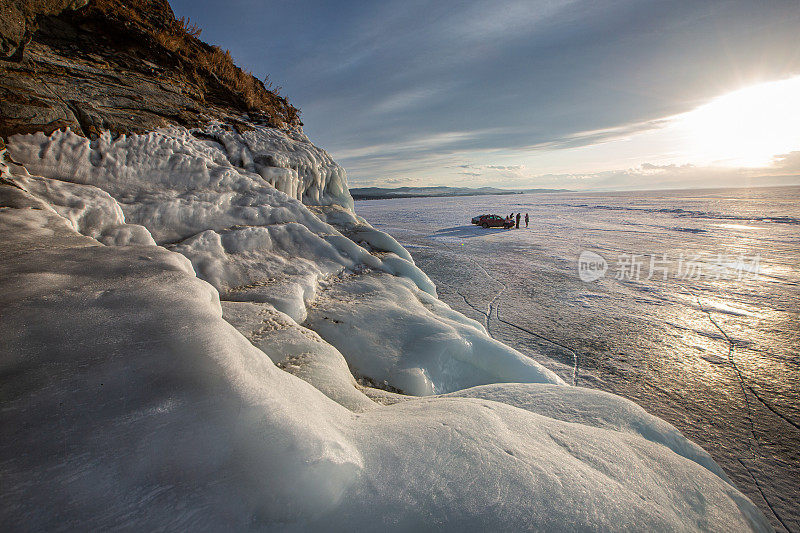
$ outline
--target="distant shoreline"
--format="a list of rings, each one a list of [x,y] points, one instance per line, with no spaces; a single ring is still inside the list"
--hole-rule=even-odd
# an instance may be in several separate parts
[[[400,199],[405,198],[436,197],[499,196],[522,194],[579,193],[588,195],[609,194],[658,193],[706,193],[730,190],[749,190],[787,188],[799,188],[800,184],[783,184],[777,185],[727,186],[723,187],[686,187],[655,189],[592,189],[583,190],[561,189],[536,189],[512,190],[494,189],[495,192],[481,192],[481,189],[452,188],[449,189],[465,190],[469,192],[448,193],[436,192],[427,193],[421,192],[416,193],[408,192],[400,194],[393,192],[411,188],[394,189],[386,188],[350,188],[352,198],[357,201],[366,200]],[[362,194],[355,192],[366,189],[373,190],[380,189],[388,192],[372,194]],[[448,187],[432,187],[429,189],[448,189]],[[415,188],[415,190],[422,190],[427,188]]]
[[[351,195],[355,201],[364,200],[373,200],[413,198],[435,198],[439,197],[443,198],[456,197],[479,196],[500,196],[520,194],[525,194],[521,192],[484,193],[451,194],[411,194],[395,195],[391,194],[381,195],[363,195],[353,194],[351,189]]]
[[[366,188],[351,188],[350,192],[353,200],[377,200],[410,198],[484,196],[499,196],[538,193],[553,193],[576,192],[568,189],[536,189],[510,190],[487,187],[475,189],[452,187],[425,187],[413,188],[409,187],[397,188],[389,188],[370,187]]]

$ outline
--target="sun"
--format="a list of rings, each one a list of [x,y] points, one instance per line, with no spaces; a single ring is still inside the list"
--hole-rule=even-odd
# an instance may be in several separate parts
[[[695,159],[701,162],[744,167],[758,167],[768,165],[776,155],[800,149],[800,75],[789,79],[750,86],[721,96],[692,111],[676,117],[673,126],[686,142],[688,151],[692,153]]]

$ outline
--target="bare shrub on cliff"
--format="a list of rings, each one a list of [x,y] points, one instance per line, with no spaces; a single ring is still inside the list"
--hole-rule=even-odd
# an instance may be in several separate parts
[[[201,35],[202,29],[195,24],[188,18],[181,17],[180,19],[176,19],[177,26],[179,27],[181,32],[192,37],[197,38]]]

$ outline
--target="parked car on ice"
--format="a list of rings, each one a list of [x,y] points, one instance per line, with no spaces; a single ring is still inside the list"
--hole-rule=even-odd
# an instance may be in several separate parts
[[[480,225],[484,228],[493,227],[498,227],[509,228],[513,226],[513,222],[501,216],[493,214],[485,214],[472,218],[472,224]]]

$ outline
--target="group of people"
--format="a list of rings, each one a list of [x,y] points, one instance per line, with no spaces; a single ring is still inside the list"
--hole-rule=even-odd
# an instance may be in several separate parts
[[[513,212],[506,219],[506,223],[511,225],[508,227],[514,227],[519,230],[520,225],[521,213],[517,213],[515,216]],[[528,213],[525,213],[524,220],[526,229],[529,225],[529,217]]]

